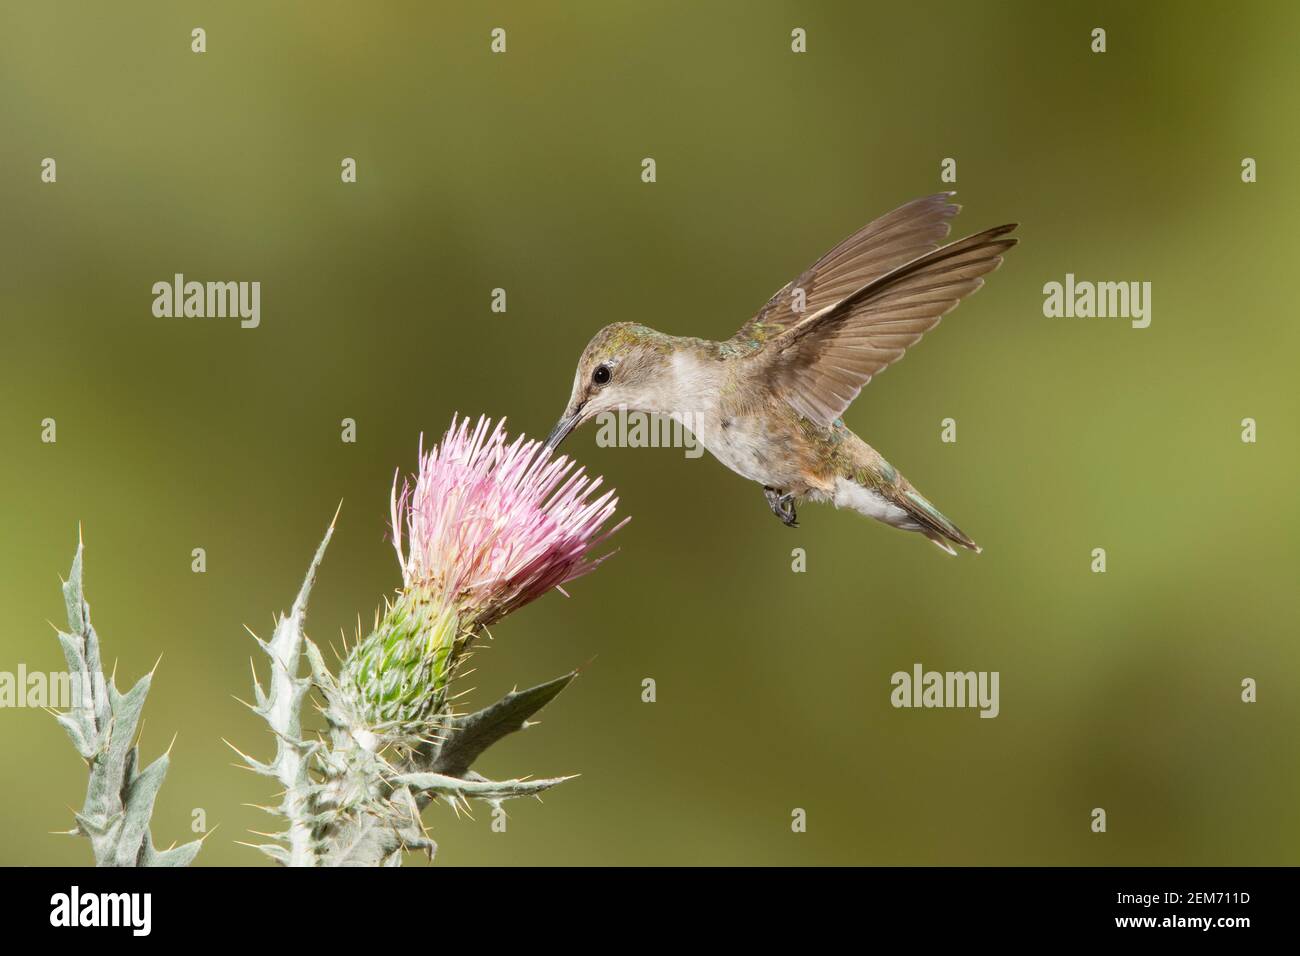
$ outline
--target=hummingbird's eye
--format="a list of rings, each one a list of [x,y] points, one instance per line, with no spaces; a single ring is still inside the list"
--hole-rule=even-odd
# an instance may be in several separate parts
[[[596,367],[592,375],[592,382],[598,386],[602,386],[610,381],[611,377],[611,372],[608,366],[603,364]]]

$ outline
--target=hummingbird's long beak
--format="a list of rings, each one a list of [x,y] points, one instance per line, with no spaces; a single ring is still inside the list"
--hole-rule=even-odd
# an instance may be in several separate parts
[[[581,422],[582,406],[571,412],[566,412],[559,420],[548,436],[545,443],[545,450],[549,453],[553,452],[556,448],[577,426]]]

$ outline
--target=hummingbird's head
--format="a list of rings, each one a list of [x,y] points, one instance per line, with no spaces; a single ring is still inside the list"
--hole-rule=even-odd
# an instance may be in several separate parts
[[[563,414],[547,439],[546,447],[552,451],[575,428],[602,413],[625,407],[629,410],[652,412],[662,411],[658,406],[663,384],[663,374],[669,367],[673,352],[672,339],[666,335],[636,323],[622,322],[606,326],[591,339],[578,362],[570,398]]]

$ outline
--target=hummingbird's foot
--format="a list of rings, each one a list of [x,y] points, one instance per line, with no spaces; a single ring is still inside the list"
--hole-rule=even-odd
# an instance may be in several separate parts
[[[784,494],[773,488],[765,486],[764,491],[767,502],[773,513],[788,527],[798,527],[796,511],[794,502],[795,496],[789,493]]]

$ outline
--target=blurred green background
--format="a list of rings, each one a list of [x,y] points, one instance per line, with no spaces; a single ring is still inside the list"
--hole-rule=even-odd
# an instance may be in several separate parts
[[[60,590],[83,522],[93,617],[121,683],[163,658],[146,711],[145,757],[179,736],[153,825],[159,843],[188,839],[192,809],[219,825],[199,864],[263,864],[235,841],[274,822],[242,804],[269,802],[271,782],[234,768],[222,736],[258,755],[273,747],[265,728],[231,698],[249,696],[249,625],[262,634],[289,602],[339,500],[343,511],[310,608],[309,633],[336,646],[400,579],[386,534],[389,483],[456,411],[509,416],[513,429],[543,435],[564,405],[580,348],[603,323],[633,319],[673,333],[725,338],[779,287],[850,231],[906,200],[938,190],[941,159],[958,159],[959,234],[1018,219],[1023,242],[984,290],[862,396],[846,420],[986,548],[953,561],[921,539],[827,507],[805,506],[797,532],[779,525],[754,487],[711,460],[660,449],[597,449],[590,425],[566,449],[618,487],[630,524],[600,572],[504,621],[469,682],[472,704],[591,662],[535,728],[496,747],[479,768],[492,775],[582,773],[545,800],[512,806],[508,832],[437,809],[425,814],[445,864],[1278,864],[1299,862],[1297,587],[1295,225],[1298,90],[1295,5],[860,3],[279,4],[6,4],[0,16],[0,309],[4,315],[0,474],[0,670],[59,668]],[[41,710],[0,710],[0,864],[88,863],[87,843],[58,836],[84,793],[85,768],[60,728]],[[1002,715],[892,709],[889,676],[920,661],[929,669],[1000,671]],[[260,280],[262,324],[153,318],[151,285],[179,271],[196,280]],[[1152,281],[1153,324],[1044,318],[1042,285],[1070,272],[1082,279]],[[507,28],[508,54],[489,54],[489,30]],[[1259,681],[1259,703],[1239,702],[1242,677]],[[488,311],[493,287],[508,289],[508,314]],[[940,443],[940,420],[957,418],[959,443]],[[1108,53],[1089,52],[1092,27],[1108,29]],[[1107,548],[1109,572],[1089,573],[1092,548]],[[1090,833],[1091,808],[1107,809],[1109,833]],[[340,160],[357,158],[359,182],[340,183]],[[1258,159],[1259,183],[1240,182],[1244,156]],[[808,30],[808,53],[790,53],[792,28]],[[58,184],[39,182],[45,156],[58,160]],[[791,573],[791,548],[807,549],[808,573]],[[1258,444],[1239,440],[1245,416],[1259,421]],[[189,51],[193,27],[206,28],[208,53]],[[58,444],[40,442],[43,418],[57,419]],[[192,548],[207,549],[208,573],[191,573]],[[792,808],[808,811],[808,833],[791,833]],[[340,442],[342,418],[358,421],[358,442]],[[639,180],[645,156],[658,161],[658,183]],[[658,703],[640,702],[644,677],[657,680]]]

